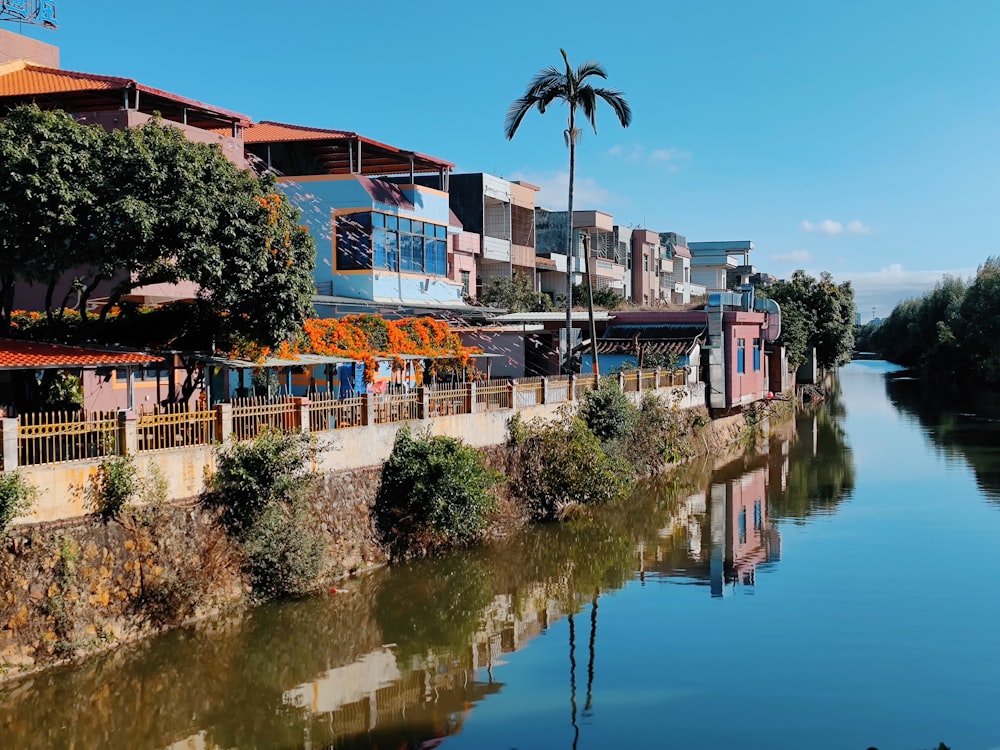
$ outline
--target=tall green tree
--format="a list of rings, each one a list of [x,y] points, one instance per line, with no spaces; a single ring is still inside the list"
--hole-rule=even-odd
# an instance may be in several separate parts
[[[553,102],[562,102],[568,106],[568,121],[564,136],[569,152],[569,166],[567,242],[566,329],[567,349],[572,341],[572,283],[574,248],[572,223],[573,219],[576,144],[581,132],[576,123],[577,109],[597,134],[596,113],[598,100],[603,100],[612,108],[623,127],[628,127],[632,118],[631,107],[621,91],[595,86],[588,80],[593,78],[606,79],[608,74],[598,62],[588,61],[575,68],[570,64],[566,51],[560,48],[564,68],[549,66],[536,73],[529,83],[524,94],[510,104],[505,118],[504,132],[508,141],[513,138],[525,116],[535,108],[542,115]],[[591,336],[595,373],[598,367],[592,301],[589,307]],[[589,257],[586,263],[589,284]]]
[[[98,160],[103,133],[100,129],[82,127],[67,113],[43,111],[36,106],[16,108],[0,125],[0,333],[9,330],[16,286],[20,283],[44,285],[46,289],[46,310],[51,317],[56,308],[53,295],[56,284],[71,267],[86,263],[94,257],[97,247],[92,235],[99,206],[98,194],[100,178]],[[60,300],[58,309],[65,307]]]
[[[311,309],[315,248],[311,236],[299,224],[299,215],[268,176],[261,178],[230,163],[216,146],[189,142],[178,129],[153,121],[139,128],[107,132],[98,127],[80,125],[68,115],[27,106],[16,110],[0,126],[0,298],[3,314],[0,332],[8,330],[15,286],[19,283],[47,284],[46,310],[51,318],[64,308],[67,300],[53,300],[53,290],[72,273],[84,322],[89,298],[102,285],[110,291],[100,317],[138,287],[162,283],[192,282],[197,288],[195,303],[174,311],[169,320],[175,338],[186,347],[214,348],[239,338],[270,347],[297,334]]]
[[[551,301],[547,295],[535,291],[528,277],[521,274],[516,273],[509,277],[500,277],[492,279],[479,296],[479,300],[486,305],[506,309],[510,312],[542,312],[551,309]]]
[[[855,312],[854,291],[849,281],[837,285],[829,272],[822,272],[818,280],[801,270],[796,270],[790,280],[782,280],[758,292],[778,302],[782,312],[782,339],[786,346],[790,366],[796,367],[803,363],[810,348],[816,348],[817,363],[824,368],[836,367],[849,361],[853,346]]]

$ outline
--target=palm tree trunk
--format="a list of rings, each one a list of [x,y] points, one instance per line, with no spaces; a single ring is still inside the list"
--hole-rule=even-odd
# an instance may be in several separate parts
[[[584,243],[584,259],[588,298],[588,314],[591,344],[592,360],[592,371],[596,378],[600,378],[600,373],[596,339],[596,331],[594,315],[593,292],[592,279],[590,269],[590,264],[591,250],[589,241]]]
[[[568,141],[570,158],[569,167],[568,192],[568,209],[567,269],[566,290],[566,349],[564,363],[564,373],[568,374],[571,370],[572,316],[572,289],[574,250],[573,207],[575,168],[575,107],[571,105],[569,115]]]

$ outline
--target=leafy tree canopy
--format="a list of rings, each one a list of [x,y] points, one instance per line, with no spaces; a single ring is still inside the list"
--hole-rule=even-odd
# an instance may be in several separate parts
[[[101,319],[133,290],[150,284],[192,282],[198,287],[195,303],[179,308],[186,314],[175,328],[178,337],[199,348],[222,346],[234,336],[273,346],[296,335],[310,311],[315,250],[311,236],[298,224],[299,214],[276,189],[273,180],[236,167],[214,146],[189,142],[178,129],[153,121],[139,128],[111,131],[79,124],[67,113],[27,106],[16,109],[0,126],[0,333],[9,333],[15,288],[19,284],[42,284],[46,290],[45,313],[50,320],[61,318],[69,307],[78,307],[84,327],[92,322],[86,304],[99,289],[108,296]],[[56,300],[55,290],[65,288],[68,277],[73,279],[71,292]]]
[[[550,298],[546,295],[534,290],[528,277],[516,273],[509,277],[500,277],[492,279],[489,284],[485,286],[478,299],[485,305],[505,309],[511,312],[541,312],[550,310],[552,306]]]
[[[781,280],[772,285],[758,290],[758,294],[776,300],[782,308],[782,340],[786,347],[790,366],[797,367],[805,361],[809,349],[815,346],[818,364],[825,368],[835,367],[849,361],[853,346],[855,310],[854,291],[849,281],[837,285],[828,272],[823,272],[818,280],[801,270],[796,270],[790,280]]]

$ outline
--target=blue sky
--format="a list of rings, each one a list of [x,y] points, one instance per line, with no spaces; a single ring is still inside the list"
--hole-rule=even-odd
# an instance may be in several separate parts
[[[565,109],[530,114],[512,143],[501,134],[505,111],[538,68],[559,63],[563,46],[574,63],[595,58],[609,70],[608,85],[623,90],[634,109],[633,125],[623,131],[608,107],[598,113],[599,133],[586,133],[578,151],[577,206],[612,212],[617,223],[683,233],[690,240],[753,239],[755,266],[780,277],[797,268],[853,281],[864,319],[887,314],[895,302],[932,286],[945,272],[968,277],[990,254],[999,253],[995,233],[1000,204],[1000,88],[1000,3],[991,0],[879,2],[741,2],[547,3],[512,0],[499,4],[383,0],[376,6],[322,2],[277,3],[219,0],[190,4],[57,0],[59,31],[26,28],[24,32],[61,47],[63,68],[135,78],[143,83],[264,119],[344,129],[455,162],[459,171],[483,171],[540,185],[539,205],[564,209],[568,155],[562,139]]]

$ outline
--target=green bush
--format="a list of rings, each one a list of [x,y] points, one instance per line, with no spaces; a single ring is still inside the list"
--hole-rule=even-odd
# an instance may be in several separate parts
[[[256,596],[263,600],[284,596],[298,596],[310,592],[322,571],[324,544],[322,537],[314,531],[315,522],[305,503],[300,500],[290,503],[271,503],[258,517],[245,535],[243,547],[247,557],[245,568]]]
[[[518,415],[512,419],[509,428],[509,444],[513,452],[512,472],[516,494],[527,502],[529,511],[536,519],[549,520],[561,517],[567,508],[574,504],[590,505],[604,503],[623,496],[631,487],[631,469],[616,458],[607,454],[598,438],[588,428],[584,420],[565,414],[552,423],[539,420],[524,423]]]
[[[223,449],[218,456],[216,473],[212,477],[204,500],[206,505],[219,511],[219,517],[229,536],[240,545],[245,556],[243,568],[252,585],[255,596],[261,599],[304,594],[315,586],[322,571],[324,542],[308,499],[315,477],[308,468],[315,448],[309,435],[267,431],[251,442],[235,444]]]
[[[580,416],[592,433],[604,443],[622,439],[634,430],[638,417],[639,411],[619,386],[616,378],[604,378],[597,388],[586,392],[579,412]]]
[[[483,466],[478,452],[458,439],[444,436],[413,436],[409,429],[404,427],[397,434],[392,453],[383,468],[381,483],[376,498],[375,515],[380,534],[396,555],[404,555],[440,547],[467,544],[481,537],[490,515],[496,508],[496,499],[490,490],[500,481],[501,476]]]
[[[313,483],[313,476],[309,468],[314,445],[308,435],[267,430],[263,432],[253,441],[232,444],[222,449],[218,456],[216,473],[210,479],[206,504],[221,510],[221,519],[228,532],[238,538],[254,526],[267,508],[274,503],[289,503],[307,494]]]
[[[97,512],[106,520],[118,517],[124,508],[139,495],[141,483],[137,468],[133,457],[121,455],[106,457],[100,464],[97,475],[96,506]]]
[[[689,416],[670,406],[660,397],[650,392],[643,396],[634,429],[622,439],[617,447],[619,454],[624,457],[638,474],[651,474],[661,470],[667,465],[690,457],[695,452],[690,438],[694,425],[693,420],[700,418],[700,414]]]
[[[37,489],[31,484],[17,471],[0,473],[0,536],[6,534],[12,520],[28,511],[37,497]]]

